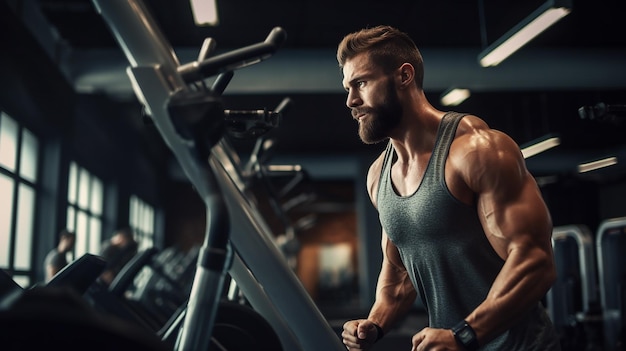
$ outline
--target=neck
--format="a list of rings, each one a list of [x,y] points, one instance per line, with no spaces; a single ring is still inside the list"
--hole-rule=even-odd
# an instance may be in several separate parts
[[[391,137],[391,140],[397,153],[400,162],[408,162],[413,159],[418,158],[420,154],[430,153],[433,149],[439,124],[445,112],[438,110],[432,106],[426,98],[422,90],[414,89],[403,97],[405,109],[403,113],[402,121]]]

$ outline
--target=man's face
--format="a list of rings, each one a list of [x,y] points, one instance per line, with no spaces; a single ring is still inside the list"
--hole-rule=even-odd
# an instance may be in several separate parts
[[[343,69],[344,77],[343,84],[348,93],[346,104],[351,110],[352,115],[359,123],[359,136],[364,143],[373,144],[384,140],[389,137],[391,132],[400,122],[402,114],[402,107],[395,88],[393,77],[383,73],[382,69],[372,64],[367,55],[361,54],[347,61]]]
[[[372,107],[367,107],[363,108],[371,115],[371,118],[365,118],[359,122],[359,136],[364,143],[370,144],[377,143],[384,140],[390,136],[390,132],[400,123],[402,112],[402,107],[399,101],[392,78],[388,78],[384,90],[381,91],[380,97],[383,101],[379,103],[373,103]]]

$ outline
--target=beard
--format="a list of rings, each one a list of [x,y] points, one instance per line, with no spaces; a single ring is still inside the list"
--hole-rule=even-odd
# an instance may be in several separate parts
[[[396,92],[392,79],[389,79],[383,98],[383,102],[376,106],[371,107],[355,108],[353,111],[353,115],[365,113],[369,116],[359,122],[359,129],[358,134],[363,143],[368,144],[375,144],[387,139],[394,128],[398,126],[401,120],[403,109]]]

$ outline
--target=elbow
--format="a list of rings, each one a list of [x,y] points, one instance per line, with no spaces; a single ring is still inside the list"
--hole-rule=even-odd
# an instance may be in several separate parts
[[[550,253],[546,253],[543,259],[542,270],[541,268],[542,274],[542,282],[541,286],[543,286],[546,293],[553,285],[557,279],[557,275],[556,264],[554,258]]]
[[[527,261],[528,265],[525,266],[526,273],[530,279],[528,283],[534,286],[534,290],[537,295],[535,296],[542,296],[550,290],[557,279],[557,272],[555,260],[551,249],[542,249],[536,248],[532,254],[532,258]]]

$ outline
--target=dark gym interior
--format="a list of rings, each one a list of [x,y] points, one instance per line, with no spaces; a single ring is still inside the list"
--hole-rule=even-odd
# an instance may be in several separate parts
[[[561,333],[563,350],[624,350],[626,287],[626,34],[623,4],[617,0],[571,0],[571,12],[496,67],[480,67],[477,55],[546,2],[541,0],[519,2],[442,0],[344,1],[321,0],[217,1],[219,23],[214,26],[195,26],[189,1],[141,0],[182,64],[196,60],[205,38],[215,39],[215,56],[264,41],[275,26],[284,29],[287,36],[283,45],[267,60],[237,70],[221,96],[224,108],[233,111],[272,110],[289,100],[278,125],[262,136],[273,143],[263,161],[265,166],[292,166],[293,172],[274,175],[269,193],[263,180],[251,179],[249,185],[264,224],[287,256],[288,265],[319,312],[336,333],[347,319],[365,317],[372,303],[380,261],[380,224],[366,192],[365,175],[370,162],[383,150],[385,144],[365,145],[358,139],[356,122],[351,118],[335,56],[337,43],[349,32],[381,24],[396,26],[414,39],[424,58],[426,96],[437,109],[471,113],[484,119],[491,127],[507,133],[522,147],[557,135],[559,146],[526,159],[527,167],[539,185],[555,225],[553,242],[560,276],[550,294],[544,300]],[[0,213],[0,267],[3,271],[0,307],[10,302],[10,291],[46,285],[43,263],[47,253],[58,244],[60,230],[68,228],[78,234],[71,260],[98,253],[101,244],[122,227],[132,226],[140,240],[140,251],[168,285],[147,309],[132,299],[149,292],[140,290],[138,280],[158,274],[138,269],[135,279],[114,303],[86,282],[78,288],[90,291],[106,315],[112,309],[129,316],[128,329],[146,327],[162,334],[186,298],[194,273],[198,247],[205,241],[207,217],[205,202],[136,95],[126,70],[129,64],[120,45],[91,0],[0,0]],[[410,350],[411,336],[429,323],[423,307],[418,301],[409,315],[375,346],[374,350]],[[96,321],[92,329],[84,327],[86,335],[97,328],[139,348],[156,349],[153,338],[142,339]],[[226,136],[244,165],[257,146],[257,136],[238,137]],[[443,106],[439,96],[454,86],[471,90],[471,96],[457,106]],[[583,173],[580,165],[609,157],[614,165]],[[28,140],[35,139],[34,175],[27,177]],[[70,182],[86,174],[99,195]],[[63,300],[74,308],[89,309],[82,297],[73,295]],[[221,319],[228,313],[251,318],[235,306],[225,306]],[[206,78],[207,86],[215,83],[215,76]],[[62,301],[61,296],[47,296],[52,301]]]

